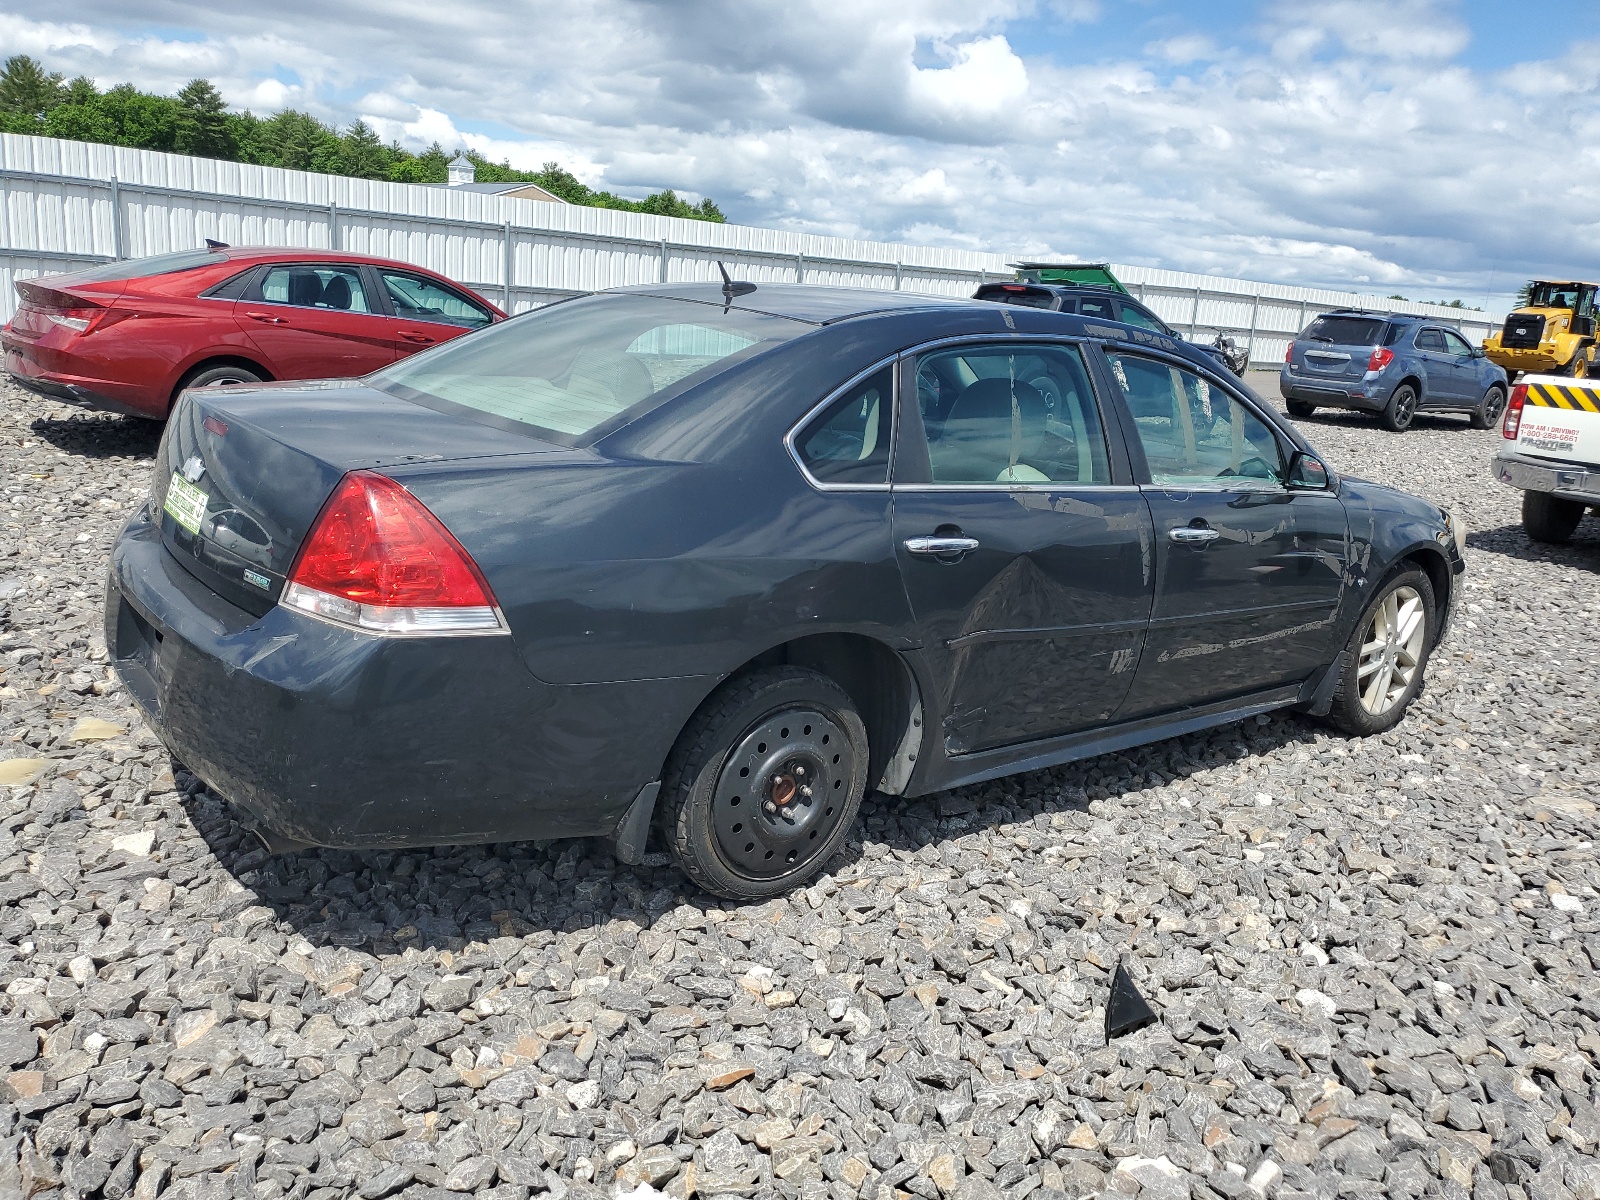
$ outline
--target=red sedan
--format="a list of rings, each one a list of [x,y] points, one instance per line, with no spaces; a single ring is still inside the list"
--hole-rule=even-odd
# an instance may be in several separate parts
[[[162,420],[183,388],[209,385],[360,376],[417,351],[504,319],[507,314],[472,292],[431,271],[390,260],[321,250],[272,248],[237,249],[210,244],[207,248],[127,261],[16,283],[21,305],[0,336],[6,370],[17,383],[36,392],[78,405]]]

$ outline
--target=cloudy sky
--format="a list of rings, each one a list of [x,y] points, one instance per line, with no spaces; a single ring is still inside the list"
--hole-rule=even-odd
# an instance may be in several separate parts
[[[1589,21],[1506,19],[1517,7],[1483,0],[532,0],[280,0],[270,5],[190,0],[73,0],[69,20],[39,19],[45,7],[0,1],[0,53],[29,52],[61,72],[172,92],[195,75],[212,78],[232,104],[262,113],[293,105],[343,125],[358,115],[408,147],[465,145],[528,168],[556,158],[590,183],[637,196],[663,187],[714,197],[735,222],[1034,255],[1049,252],[1260,279],[1465,300],[1496,307],[1530,274],[1600,272],[1600,39],[1581,41]]]

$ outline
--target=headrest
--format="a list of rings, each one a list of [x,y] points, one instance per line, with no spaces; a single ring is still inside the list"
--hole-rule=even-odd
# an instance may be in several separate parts
[[[351,307],[352,293],[348,278],[340,273],[331,277],[323,288],[321,302],[325,306],[334,309],[347,310]]]
[[[291,270],[289,275],[288,288],[288,303],[300,306],[314,306],[322,300],[324,288],[321,280],[314,271],[307,269]]]

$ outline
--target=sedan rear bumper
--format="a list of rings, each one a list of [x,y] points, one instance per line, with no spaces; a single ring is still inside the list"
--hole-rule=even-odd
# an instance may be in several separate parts
[[[4,367],[11,380],[23,388],[40,395],[83,408],[159,420],[166,416],[164,405],[153,403],[146,390],[124,383],[44,369],[24,347],[8,339],[4,345]]]
[[[349,848],[419,846],[610,834],[641,788],[656,778],[676,732],[710,685],[700,678],[582,686],[548,686],[530,674],[510,638],[389,638],[359,633],[278,606],[259,619],[204,588],[165,547],[143,513],[127,525],[114,547],[106,599],[106,642],[120,677],[172,754],[277,840]]]

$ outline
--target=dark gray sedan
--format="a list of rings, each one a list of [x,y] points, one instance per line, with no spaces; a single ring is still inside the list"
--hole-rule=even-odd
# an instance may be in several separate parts
[[[175,756],[234,804],[269,846],[389,847],[598,834],[636,862],[653,825],[697,884],[728,897],[767,896],[809,878],[843,843],[867,788],[906,797],[1114,750],[1280,708],[1299,707],[1358,734],[1390,728],[1414,698],[1459,588],[1461,526],[1432,503],[1335,474],[1302,438],[1194,348],[1156,333],[1070,315],[896,293],[775,286],[666,285],[576,298],[495,326],[357,381],[188,391],[175,409],[157,458],[150,502],[116,541],[106,604],[106,639],[123,680]]]
[[[1509,391],[1506,372],[1454,330],[1417,316],[1342,310],[1320,315],[1290,345],[1280,375],[1280,391],[1292,416],[1303,420],[1321,406],[1371,412],[1393,433],[1408,429],[1419,411],[1464,413],[1475,429],[1495,428],[1505,408]]]

